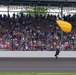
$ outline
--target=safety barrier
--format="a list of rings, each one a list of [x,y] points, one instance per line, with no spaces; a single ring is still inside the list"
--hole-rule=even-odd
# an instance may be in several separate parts
[[[54,54],[55,56],[55,51],[0,51],[0,58],[55,58],[55,57]],[[76,51],[61,51],[59,55],[57,55],[61,58],[76,58]]]

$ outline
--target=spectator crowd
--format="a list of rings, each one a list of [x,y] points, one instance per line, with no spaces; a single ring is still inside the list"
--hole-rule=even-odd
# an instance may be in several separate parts
[[[63,36],[61,36],[61,31],[59,27],[57,26],[56,21],[57,19],[61,19],[59,15],[58,16],[54,15],[48,15],[50,14],[44,15],[40,15],[42,14],[33,16],[29,15],[31,14],[23,15],[25,14],[17,15],[13,14],[11,18],[10,15],[3,15],[5,16],[0,15],[0,50],[3,51],[1,50],[12,51],[45,51],[43,50],[48,51],[52,51],[56,49],[58,46],[61,50],[68,51],[68,50],[75,51],[76,49],[76,14],[72,15],[73,16],[69,15],[65,16],[64,14],[63,19],[63,20],[67,21],[71,23],[73,27],[71,32],[69,33],[64,33],[63,31]]]

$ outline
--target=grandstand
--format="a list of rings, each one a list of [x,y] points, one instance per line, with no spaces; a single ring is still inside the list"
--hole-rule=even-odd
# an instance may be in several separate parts
[[[75,27],[76,21],[76,14],[72,14],[72,15],[70,14],[64,15],[65,13],[63,14],[64,11],[71,10],[75,10],[72,12],[76,13],[74,12],[76,9],[76,0],[4,0],[0,1],[1,8],[4,7],[6,7],[6,10],[2,10],[1,12],[3,13],[4,11],[4,15],[1,14],[0,17],[0,35],[1,33],[0,38],[0,50],[11,51],[45,51],[43,50],[48,51],[52,51],[56,49],[57,47],[58,46],[59,46],[61,50],[67,51],[70,50],[74,50],[75,52],[76,48],[76,25]],[[50,16],[51,11],[47,12],[49,13],[45,15],[39,14],[40,15],[36,14],[34,17],[29,14],[24,15],[22,12],[20,15],[16,13],[17,11],[18,12],[23,9],[27,9],[32,7],[34,7],[36,9],[38,7],[44,7],[52,9],[57,9],[61,11],[56,13],[58,13],[57,15],[55,14],[51,14]],[[59,28],[59,26],[58,28],[55,22],[57,19],[62,19],[69,22],[73,25],[73,29],[72,32],[67,34],[63,32],[63,36],[61,36],[61,32]],[[9,12],[15,12],[12,15],[11,17],[10,15],[11,13]],[[19,11],[16,9],[20,9]],[[63,39],[61,42],[62,37]],[[53,11],[52,13],[54,13]],[[6,13],[8,14],[5,14]]]

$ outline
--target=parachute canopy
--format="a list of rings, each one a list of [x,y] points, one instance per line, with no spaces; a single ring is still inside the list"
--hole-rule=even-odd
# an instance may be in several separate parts
[[[56,20],[57,25],[59,26],[61,30],[67,33],[71,32],[72,28],[72,26],[69,22],[60,20]]]

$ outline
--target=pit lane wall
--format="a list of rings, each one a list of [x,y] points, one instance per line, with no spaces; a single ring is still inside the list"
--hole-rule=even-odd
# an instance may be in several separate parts
[[[0,58],[55,58],[55,57],[54,54],[55,56],[55,51],[0,51]],[[59,55],[60,58],[76,58],[76,51],[61,51]]]

